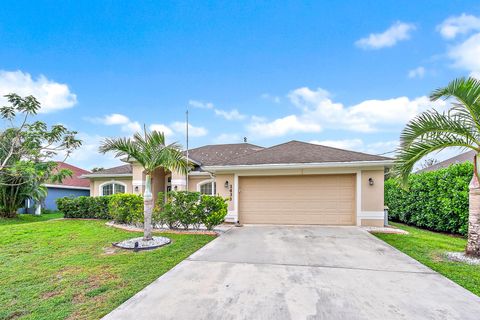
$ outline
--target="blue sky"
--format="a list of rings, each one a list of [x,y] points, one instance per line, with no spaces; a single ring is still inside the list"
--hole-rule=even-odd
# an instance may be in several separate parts
[[[36,95],[44,105],[40,118],[51,124],[61,123],[79,132],[85,146],[68,161],[86,168],[115,165],[119,160],[97,154],[98,143],[105,137],[130,135],[142,125],[167,132],[169,141],[186,142],[183,134],[185,109],[190,109],[191,145],[241,142],[245,135],[251,143],[267,146],[294,139],[319,143],[377,154],[394,150],[403,125],[416,114],[431,107],[442,109],[445,105],[429,103],[427,96],[432,90],[459,76],[480,75],[480,3],[476,1],[410,1],[345,1],[339,2],[295,1],[244,1],[237,3],[186,1],[18,1],[4,1],[0,15],[0,94],[11,92]]]

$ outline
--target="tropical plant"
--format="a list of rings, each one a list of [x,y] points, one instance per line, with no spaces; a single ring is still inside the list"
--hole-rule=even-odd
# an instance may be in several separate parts
[[[459,78],[452,81],[445,87],[434,90],[430,97],[432,102],[440,99],[449,100],[450,103],[446,111],[441,113],[435,110],[431,110],[421,113],[409,122],[403,130],[400,137],[400,146],[395,159],[394,173],[400,177],[404,186],[408,186],[408,177],[417,162],[433,152],[439,151],[446,148],[455,147],[474,150],[478,156],[480,149],[480,81],[474,78]],[[469,215],[468,238],[466,250],[466,254],[480,257],[480,190],[477,155],[474,159],[474,173],[470,184],[469,203]]]
[[[14,217],[26,199],[32,199],[39,203],[46,197],[47,189],[42,185],[47,182],[60,182],[64,178],[72,174],[70,170],[57,168],[57,163],[49,160],[58,155],[64,154],[65,158],[69,156],[71,152],[81,145],[81,141],[75,138],[76,133],[61,125],[56,125],[49,127],[43,122],[39,121],[29,122],[30,118],[36,115],[41,106],[39,102],[32,96],[22,98],[15,94],[9,94],[5,96],[10,105],[0,107],[0,118],[6,124],[5,129],[0,130],[0,217]]]
[[[99,149],[101,153],[114,152],[116,157],[127,157],[132,161],[138,162],[143,167],[145,174],[145,189],[143,197],[144,203],[144,240],[148,240],[152,239],[152,213],[154,204],[151,189],[151,176],[154,170],[158,168],[163,168],[169,171],[175,171],[186,175],[188,171],[188,164],[184,156],[178,143],[166,144],[165,137],[163,133],[155,131],[149,132],[144,128],[143,134],[136,132],[132,138],[123,138],[105,139],[102,143]]]

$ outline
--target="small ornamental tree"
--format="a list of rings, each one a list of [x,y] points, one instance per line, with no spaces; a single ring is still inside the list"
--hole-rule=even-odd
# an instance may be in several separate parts
[[[76,132],[69,130],[62,125],[55,125],[50,127],[42,121],[31,122],[30,119],[36,115],[41,106],[39,102],[32,96],[22,97],[13,93],[5,96],[10,105],[0,107],[0,118],[6,126],[0,132],[0,217],[15,217],[17,211],[23,204],[26,199],[43,200],[46,195],[46,188],[42,185],[47,182],[60,182],[64,178],[73,174],[67,169],[58,170],[56,162],[50,160],[61,153],[67,158],[71,152],[81,146],[81,141],[76,138]]]
[[[165,134],[156,131],[148,132],[145,128],[143,134],[136,132],[132,138],[127,138],[105,139],[102,143],[99,149],[101,153],[114,152],[117,157],[121,157],[126,156],[134,161],[138,162],[144,168],[145,176],[145,189],[143,197],[144,205],[144,240],[152,240],[152,215],[154,204],[151,189],[151,176],[155,169],[160,168],[171,171],[175,171],[183,174],[187,174],[188,164],[181,150],[180,144],[174,143],[166,145]]]

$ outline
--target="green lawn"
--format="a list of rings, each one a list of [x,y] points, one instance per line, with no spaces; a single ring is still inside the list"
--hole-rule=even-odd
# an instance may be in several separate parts
[[[461,237],[443,234],[395,223],[391,224],[409,232],[409,235],[389,234],[383,234],[377,233],[376,236],[425,265],[436,271],[467,289],[479,296],[480,296],[480,265],[469,265],[465,263],[455,262],[448,261],[445,257],[445,252],[461,251],[465,250],[466,240]]]
[[[17,224],[0,222],[0,319],[66,319],[97,319],[106,314],[194,252],[213,239],[213,236],[188,234],[189,235],[165,234],[172,240],[171,244],[156,250],[137,252],[112,249],[111,243],[128,238],[141,235],[105,226],[105,221],[81,220],[57,220],[32,223],[24,223],[34,217],[27,218],[22,216]]]
[[[0,226],[6,225],[19,224],[37,222],[45,221],[53,219],[63,218],[63,213],[57,212],[53,213],[43,214],[39,216],[38,216],[30,214],[21,214],[17,216],[18,217],[12,219],[0,218]]]

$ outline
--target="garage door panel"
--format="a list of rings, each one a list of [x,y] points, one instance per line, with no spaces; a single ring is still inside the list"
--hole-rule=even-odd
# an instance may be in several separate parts
[[[240,222],[245,223],[296,224],[317,224],[350,225],[354,224],[355,210],[355,176],[351,174],[342,175],[283,176],[261,177],[240,177],[239,194],[239,200]]]

